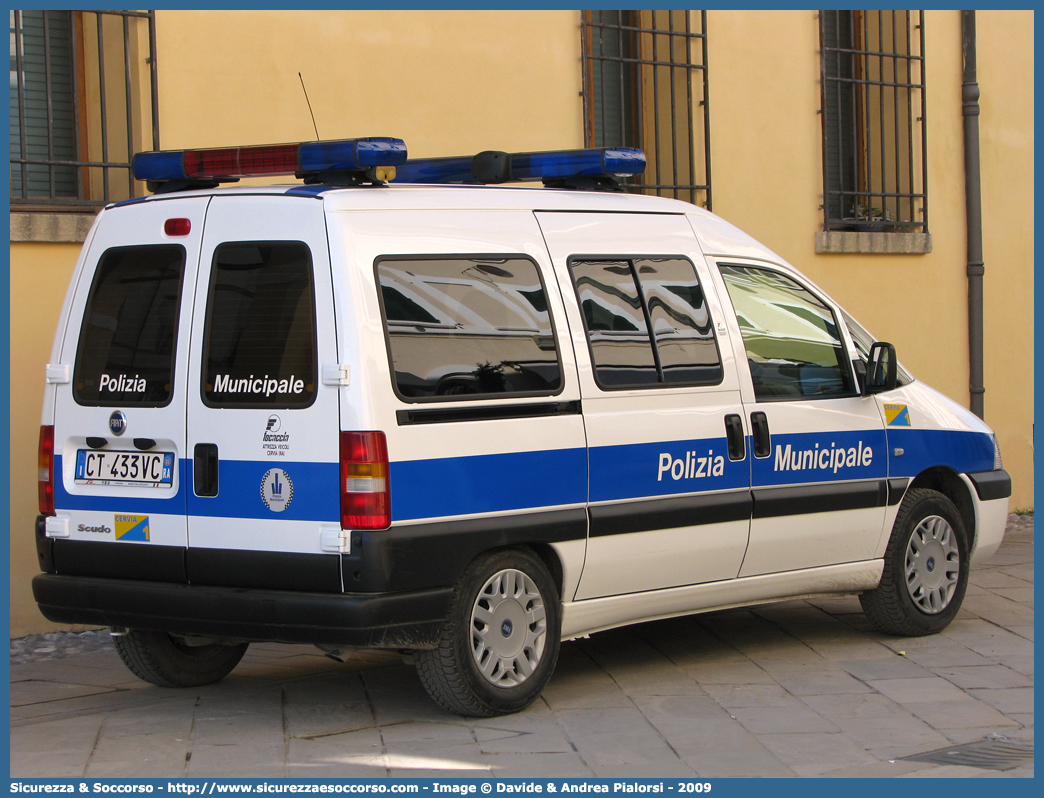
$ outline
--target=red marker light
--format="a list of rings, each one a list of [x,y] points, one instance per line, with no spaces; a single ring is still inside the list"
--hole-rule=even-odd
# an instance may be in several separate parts
[[[189,219],[185,218],[173,218],[165,221],[164,226],[164,231],[167,236],[185,236],[189,234],[191,229],[191,223]]]
[[[346,529],[360,529],[375,530],[390,527],[390,506],[389,466],[386,439],[382,431],[362,432],[349,432],[341,431],[340,436],[341,514],[341,528]]]
[[[38,488],[39,512],[43,515],[55,515],[54,498],[54,427],[50,425],[43,425],[40,429],[38,456]]]

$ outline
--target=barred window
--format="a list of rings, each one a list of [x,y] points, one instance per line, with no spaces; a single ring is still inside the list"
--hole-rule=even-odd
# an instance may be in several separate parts
[[[63,206],[97,206],[143,194],[129,171],[133,152],[159,148],[154,49],[155,35],[153,11],[84,11],[10,10],[10,202],[25,210]]]
[[[706,19],[706,12],[674,11],[582,11],[582,41],[584,60],[585,141],[588,147],[636,147],[645,151],[648,166],[643,175],[622,181],[635,191],[680,199],[711,208]]]
[[[928,223],[924,65],[924,20],[922,11],[833,11],[820,11],[824,196],[824,229],[881,232],[928,232]]]

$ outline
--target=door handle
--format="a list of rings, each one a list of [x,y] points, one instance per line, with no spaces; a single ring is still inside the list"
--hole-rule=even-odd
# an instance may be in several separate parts
[[[736,461],[745,459],[745,439],[741,417],[737,414],[729,414],[725,416],[725,423],[728,451],[730,460]]]
[[[758,411],[751,414],[751,421],[754,455],[758,458],[763,458],[768,457],[771,453],[771,444],[769,428],[767,417],[764,412]]]
[[[218,495],[218,448],[216,444],[196,444],[194,448],[193,466],[194,476],[194,491],[197,496],[213,497]]]

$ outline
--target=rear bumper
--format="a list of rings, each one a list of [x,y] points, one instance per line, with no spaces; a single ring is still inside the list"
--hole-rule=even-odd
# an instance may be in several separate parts
[[[44,616],[53,622],[101,625],[263,641],[330,644],[369,648],[411,649],[435,647],[449,610],[453,588],[386,594],[333,594],[223,587],[48,574],[37,574],[32,583],[34,596]]]

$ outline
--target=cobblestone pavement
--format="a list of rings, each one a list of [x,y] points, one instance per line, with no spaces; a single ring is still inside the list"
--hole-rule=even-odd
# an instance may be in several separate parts
[[[1033,517],[1011,516],[1004,544],[988,564],[973,571],[963,609],[947,631],[925,638],[894,638],[872,631],[854,597],[796,601],[642,624],[564,644],[555,675],[539,701],[524,713],[485,721],[445,715],[426,697],[412,668],[388,652],[361,652],[338,664],[306,646],[254,644],[239,667],[219,684],[177,691],[141,683],[123,667],[105,631],[40,635],[11,641],[11,775],[15,777],[103,777],[644,776],[1024,777],[1033,775]]]

